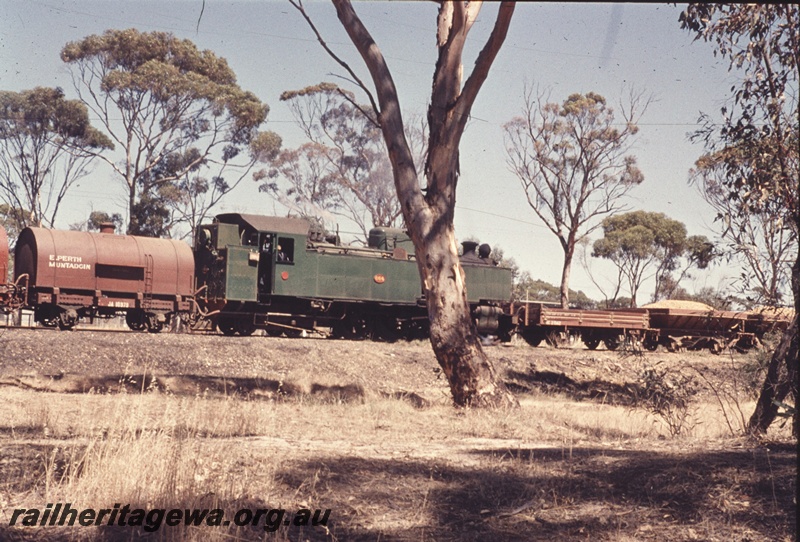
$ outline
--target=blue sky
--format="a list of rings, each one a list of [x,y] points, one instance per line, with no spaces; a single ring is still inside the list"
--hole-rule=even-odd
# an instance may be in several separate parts
[[[479,96],[461,146],[461,166],[455,227],[459,238],[473,237],[499,246],[534,276],[555,284],[559,283],[563,256],[555,236],[548,232],[529,208],[518,180],[507,168],[501,126],[521,111],[525,84],[550,89],[551,100],[561,102],[571,93],[595,91],[616,104],[630,84],[655,98],[640,123],[641,128],[634,151],[646,180],[627,198],[629,208],[662,212],[686,224],[690,234],[713,236],[713,213],[687,181],[689,170],[703,149],[687,141],[701,111],[715,116],[732,86],[726,63],[714,57],[710,46],[693,40],[678,24],[679,7],[663,4],[519,3],[506,41]],[[68,70],[58,56],[64,44],[114,27],[169,31],[227,59],[243,88],[252,91],[272,107],[265,128],[278,132],[289,146],[299,141],[289,110],[277,99],[281,92],[325,81],[340,82],[341,69],[322,51],[303,19],[287,1],[239,1],[163,0],[155,2],[31,0],[0,0],[0,89],[17,91],[39,86],[61,86],[69,98],[76,97]],[[435,2],[358,2],[354,6],[386,55],[406,113],[425,114],[435,57]],[[125,192],[121,181],[108,181],[108,172],[99,166],[67,199],[59,220],[61,227],[85,219],[91,209],[123,212]],[[307,2],[307,8],[330,45],[368,80],[361,62],[342,29],[329,2]],[[229,195],[219,210],[270,214],[282,210],[250,181]],[[497,7],[489,2],[475,25],[464,59],[467,73],[491,28]],[[719,266],[684,285],[690,290],[705,286],[719,287],[739,272]],[[577,262],[573,267],[571,287],[598,299],[602,297]],[[597,276],[613,276],[609,265],[598,261],[592,265]],[[640,296],[640,303],[651,294],[652,283]]]

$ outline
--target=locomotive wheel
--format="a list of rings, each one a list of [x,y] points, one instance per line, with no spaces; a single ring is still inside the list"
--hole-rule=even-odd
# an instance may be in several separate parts
[[[344,319],[336,321],[333,325],[332,330],[332,336],[337,339],[354,340],[364,340],[368,334],[367,325],[366,321],[358,316],[348,315]]]
[[[234,336],[236,332],[236,324],[235,320],[228,318],[220,318],[217,323],[218,330],[226,336]]]
[[[240,336],[252,336],[256,329],[255,325],[250,322],[243,320],[237,321],[236,330]]]
[[[386,317],[384,318],[379,318],[375,323],[372,335],[374,340],[390,343],[393,343],[397,341],[399,337],[399,333],[398,333],[395,319],[390,317]]]

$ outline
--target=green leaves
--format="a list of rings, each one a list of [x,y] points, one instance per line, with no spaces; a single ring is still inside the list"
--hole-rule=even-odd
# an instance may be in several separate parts
[[[608,217],[602,221],[604,236],[593,243],[593,256],[608,259],[613,262],[628,280],[632,300],[635,302],[637,290],[643,281],[652,273],[657,277],[656,296],[660,295],[660,283],[669,280],[671,273],[677,269],[681,258],[688,260],[688,267],[706,268],[716,255],[713,246],[704,235],[687,237],[687,231],[684,224],[661,213],[637,211]],[[677,287],[677,281],[672,287]]]
[[[77,146],[93,148],[113,148],[113,143],[104,135],[92,127],[89,120],[87,107],[79,100],[65,100],[63,91],[59,88],[36,87],[32,90],[17,92],[0,92],[0,138],[6,138],[24,136],[34,138],[44,138],[55,136],[63,142]]]
[[[207,50],[200,51],[190,40],[181,40],[166,32],[141,32],[135,29],[111,30],[67,44],[62,51],[62,59],[72,67],[78,89],[88,104],[103,120],[106,129],[123,148],[123,160],[106,160],[128,186],[128,210],[131,217],[130,231],[149,234],[165,234],[174,223],[170,211],[193,227],[221,197],[235,187],[254,165],[257,153],[265,153],[269,145],[261,141],[255,154],[250,147],[270,109],[256,95],[239,87],[235,75],[226,60]]]

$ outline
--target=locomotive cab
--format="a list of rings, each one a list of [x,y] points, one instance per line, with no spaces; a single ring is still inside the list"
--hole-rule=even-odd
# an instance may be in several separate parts
[[[206,288],[205,297],[210,304],[219,307],[230,301],[268,303],[275,292],[275,279],[281,275],[281,269],[293,266],[302,255],[308,230],[308,222],[304,220],[239,214],[219,214],[213,223],[199,227],[195,243],[196,274],[199,288]]]

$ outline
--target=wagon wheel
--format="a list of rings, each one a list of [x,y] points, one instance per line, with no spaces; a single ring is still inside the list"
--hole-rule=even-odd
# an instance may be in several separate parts
[[[621,343],[619,336],[610,336],[603,339],[605,345],[608,350],[613,351],[618,349]]]
[[[155,333],[153,334],[160,333],[163,329],[163,323],[159,322],[154,322],[152,323],[148,323],[147,327],[147,331],[150,333]]]
[[[129,328],[135,331],[143,331],[146,326],[144,313],[140,310],[130,310],[126,312],[125,320]]]
[[[559,331],[550,331],[545,334],[545,340],[547,344],[555,348],[559,348],[562,342],[561,335]]]
[[[646,338],[643,343],[644,348],[648,350],[649,351],[654,352],[657,350],[658,346],[658,341],[655,339],[650,338]]]
[[[77,322],[72,319],[65,316],[66,315],[61,315],[58,319],[57,324],[58,328],[63,331],[68,331],[73,329]]]
[[[535,347],[539,345],[543,339],[542,333],[537,330],[529,328],[523,328],[521,334],[524,340],[531,346]]]
[[[590,350],[596,350],[599,346],[601,342],[601,339],[594,337],[590,337],[592,338],[583,338],[583,341],[586,347]]]
[[[712,340],[709,346],[709,350],[712,354],[719,355],[721,354],[724,348],[722,343],[720,341],[716,340]]]
[[[271,337],[279,337],[283,334],[283,330],[279,328],[273,327],[268,327],[266,330],[267,335]]]
[[[671,337],[667,345],[667,350],[672,353],[679,352],[683,350],[683,346],[682,342],[676,339]]]
[[[163,329],[164,323],[159,320],[157,315],[153,313],[146,314],[146,323],[145,321],[146,328],[149,333],[160,333]]]

